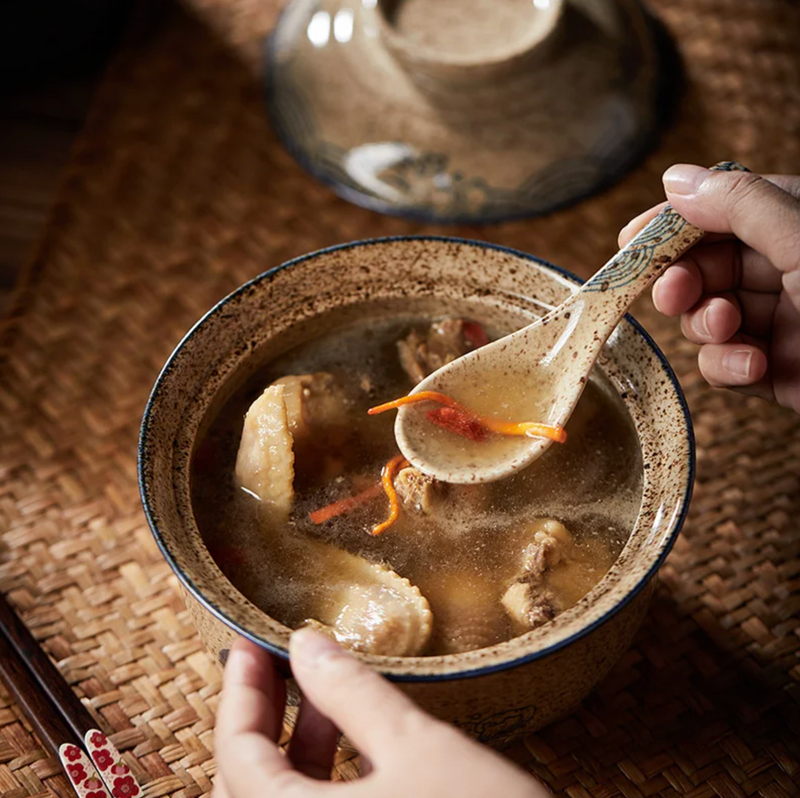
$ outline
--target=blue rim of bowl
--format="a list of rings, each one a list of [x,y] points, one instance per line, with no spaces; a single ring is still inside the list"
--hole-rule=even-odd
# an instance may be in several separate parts
[[[281,25],[291,3],[287,3],[280,11],[273,30],[265,38],[263,46],[264,78],[264,97],[268,118],[279,142],[300,167],[311,177],[334,192],[337,196],[354,205],[376,213],[427,224],[498,224],[517,220],[538,218],[576,205],[607,190],[639,164],[658,142],[662,125],[669,118],[669,111],[664,108],[670,102],[664,98],[668,83],[663,73],[666,68],[667,59],[657,19],[647,8],[643,7],[644,17],[656,50],[654,101],[655,105],[655,118],[650,128],[645,128],[630,148],[628,155],[603,174],[591,187],[580,193],[536,211],[503,212],[480,214],[438,214],[404,205],[397,205],[338,181],[322,168],[318,167],[315,161],[287,132],[274,111],[274,101],[276,61],[273,43],[273,32]]]
[[[194,324],[175,348],[159,374],[146,405],[140,429],[137,464],[139,489],[146,520],[162,554],[187,591],[207,610],[226,626],[288,663],[288,651],[265,640],[244,628],[209,600],[178,565],[161,536],[151,504],[145,477],[145,468],[150,419],[163,385],[185,346],[206,321],[229,303],[259,283],[294,265],[334,252],[368,246],[407,241],[432,241],[459,244],[502,252],[546,268],[580,286],[585,282],[574,274],[545,260],[506,246],[458,237],[423,235],[404,235],[360,240],[321,249],[285,262],[249,280],[217,303]],[[604,614],[565,639],[543,648],[498,664],[439,674],[405,674],[383,673],[386,678],[397,683],[447,681],[484,676],[520,666],[554,653],[591,633],[627,606],[653,578],[669,554],[686,519],[694,485],[696,464],[695,441],[690,412],[679,381],[667,359],[653,339],[633,317],[626,313],[625,318],[653,352],[670,381],[684,416],[689,454],[688,476],[681,509],[662,551],[648,570],[632,589]]]

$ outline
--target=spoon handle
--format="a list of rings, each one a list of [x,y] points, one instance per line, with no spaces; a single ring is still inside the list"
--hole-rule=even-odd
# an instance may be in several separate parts
[[[634,299],[668,267],[704,237],[705,233],[682,217],[668,204],[651,222],[584,285],[581,294],[601,294],[602,297],[585,298],[599,310],[601,306],[605,314],[609,305],[617,307],[618,315],[612,322],[614,327]],[[736,162],[726,160],[710,168],[716,171],[749,171],[746,167]]]

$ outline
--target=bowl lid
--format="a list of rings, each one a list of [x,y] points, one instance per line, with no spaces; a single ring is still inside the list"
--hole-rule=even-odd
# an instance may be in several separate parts
[[[657,50],[650,21],[636,0],[541,0],[524,4],[533,10],[529,36],[493,55],[488,49],[482,59],[456,47],[435,59],[433,46],[422,47],[394,23],[382,0],[295,0],[288,5],[265,46],[267,101],[273,125],[286,147],[310,173],[350,201],[378,211],[436,222],[484,222],[541,214],[587,196],[613,181],[635,162],[652,139],[657,123]],[[482,31],[493,28],[491,22],[477,19]]]

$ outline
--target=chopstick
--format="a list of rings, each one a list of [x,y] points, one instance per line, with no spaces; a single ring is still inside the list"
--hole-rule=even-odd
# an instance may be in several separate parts
[[[4,634],[0,634],[0,675],[10,694],[24,712],[42,742],[52,755],[58,757],[60,745],[66,742],[74,742],[75,738],[71,728],[66,724],[61,714],[53,711],[51,703],[42,693],[39,685]]]
[[[2,593],[0,593],[0,630],[5,636],[9,645],[14,649],[18,657],[30,672],[32,677],[38,685],[38,690],[44,693],[77,739],[83,740],[86,733],[96,726],[92,717],[56,667],[42,649],[27,627],[19,618]]]
[[[52,754],[58,756],[69,781],[80,798],[137,798],[141,793],[141,787],[117,749],[103,733],[94,727],[94,719],[0,592],[0,677],[27,716],[42,742]]]

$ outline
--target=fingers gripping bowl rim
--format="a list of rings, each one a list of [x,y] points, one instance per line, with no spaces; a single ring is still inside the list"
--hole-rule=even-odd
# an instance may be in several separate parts
[[[286,660],[289,630],[250,604],[225,578],[203,546],[191,512],[188,467],[194,441],[212,405],[228,392],[236,379],[253,364],[328,326],[406,305],[444,312],[471,307],[477,316],[516,314],[521,323],[560,301],[581,282],[575,276],[527,254],[496,245],[446,237],[399,237],[352,242],[299,257],[260,275],[218,303],[184,336],[159,375],[145,410],[139,442],[139,484],[146,517],[160,549],[204,617],[221,623]],[[600,362],[625,403],[637,429],[644,454],[645,478],[643,505],[632,536],[612,570],[582,601],[547,625],[508,642],[474,652],[423,658],[361,657],[397,682],[427,684],[504,674],[550,657],[595,634],[633,603],[645,601],[642,596],[672,546],[686,515],[694,477],[694,445],[688,409],[676,378],[661,351],[633,319],[628,316],[612,336]]]

